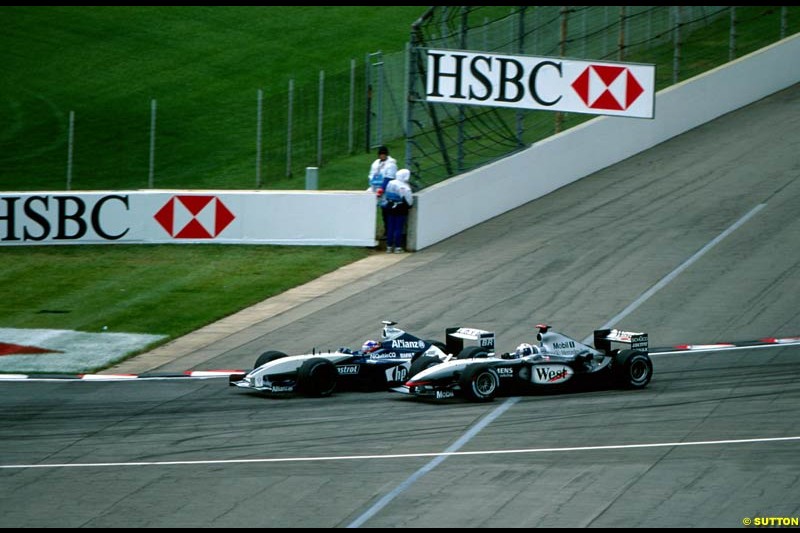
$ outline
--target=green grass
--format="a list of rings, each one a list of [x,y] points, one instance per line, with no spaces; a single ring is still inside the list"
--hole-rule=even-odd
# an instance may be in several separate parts
[[[116,245],[112,246],[72,246],[0,248],[0,283],[4,296],[0,301],[0,327],[70,329],[97,333],[106,325],[110,331],[167,335],[174,338],[331,271],[342,265],[368,256],[372,251],[363,248],[202,245],[161,245],[141,246]]]
[[[426,8],[410,6],[366,7],[2,7],[3,29],[0,35],[0,162],[0,190],[64,190],[66,183],[68,113],[75,111],[73,189],[147,187],[149,161],[150,103],[154,97],[158,102],[155,187],[167,188],[254,188],[257,89],[265,90],[264,114],[265,174],[282,176],[286,161],[275,156],[275,150],[285,148],[285,133],[271,127],[285,101],[277,95],[285,91],[290,78],[297,80],[297,114],[316,109],[316,79],[323,68],[333,84],[337,73],[348,71],[352,57],[363,71],[364,55],[377,50],[402,51],[412,23]],[[301,169],[313,162],[298,154],[293,189],[304,183]],[[306,134],[297,135],[296,149],[315,143]],[[267,180],[267,188],[284,188],[285,183]],[[343,122],[331,114],[329,129]]]

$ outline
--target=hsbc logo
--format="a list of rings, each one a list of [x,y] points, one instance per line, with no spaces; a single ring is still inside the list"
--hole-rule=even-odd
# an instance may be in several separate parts
[[[168,234],[177,239],[212,239],[216,237],[236,218],[217,196],[206,195],[175,195],[154,215],[155,219]]]
[[[604,65],[591,65],[585,69],[571,85],[575,91],[586,105],[591,109],[623,111],[629,108],[643,93],[644,89],[628,68],[620,66]]]
[[[653,118],[655,101],[655,66],[629,63],[603,63],[555,58],[525,56],[454,50],[427,50],[426,101],[431,102],[597,114],[644,118]]]

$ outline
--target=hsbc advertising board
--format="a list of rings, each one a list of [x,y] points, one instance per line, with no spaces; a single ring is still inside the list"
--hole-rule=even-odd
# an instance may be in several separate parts
[[[641,118],[654,118],[655,86],[655,65],[570,60],[559,58],[505,55],[489,53],[431,49],[427,53],[426,100],[430,102],[544,110]]]
[[[178,243],[206,243],[375,246],[375,195],[365,192],[247,191],[114,191],[110,192],[74,192],[0,193],[0,245]]]

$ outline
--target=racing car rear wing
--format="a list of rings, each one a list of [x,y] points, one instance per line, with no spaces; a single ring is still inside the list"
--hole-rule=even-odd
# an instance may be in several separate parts
[[[488,352],[493,352],[495,348],[495,333],[473,328],[451,327],[453,328],[446,328],[446,350],[448,354],[458,355],[464,349],[465,341],[474,341],[474,345],[486,348]]]
[[[611,343],[614,342],[629,344],[631,349],[641,351],[647,353],[649,349],[648,333],[631,332],[614,329],[602,329],[594,331],[594,344],[595,348],[606,352],[611,350]]]

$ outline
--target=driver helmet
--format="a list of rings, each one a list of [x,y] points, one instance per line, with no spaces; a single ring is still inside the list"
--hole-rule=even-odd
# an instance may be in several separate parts
[[[380,344],[376,341],[372,340],[367,340],[362,344],[361,351],[364,353],[370,353],[380,348]]]
[[[522,343],[516,348],[515,353],[517,357],[522,357],[532,355],[534,352],[532,345],[527,343]]]

